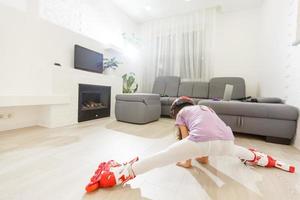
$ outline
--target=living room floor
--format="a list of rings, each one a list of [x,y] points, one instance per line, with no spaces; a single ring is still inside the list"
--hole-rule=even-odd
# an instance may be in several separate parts
[[[209,165],[201,165],[194,162],[194,167],[190,169],[185,169],[172,165],[151,171],[136,178],[123,187],[118,187],[111,189],[100,190],[90,194],[85,194],[84,188],[100,161],[105,161],[112,159],[125,162],[137,155],[143,157],[163,149],[169,145],[175,142],[173,120],[162,117],[159,121],[144,125],[137,125],[118,122],[112,118],[106,118],[82,123],[73,126],[53,129],[35,127],[15,130],[0,133],[0,199],[6,200],[21,199],[52,199],[68,199],[72,200],[81,199],[100,199],[104,200],[123,199],[172,199],[176,200],[185,199],[273,199],[300,199],[300,176],[298,172],[291,174],[277,169],[255,168],[243,165],[238,159],[226,157],[211,157]],[[259,149],[296,166],[296,170],[300,168],[300,151],[291,146],[273,144],[264,142],[262,138],[237,134],[236,143],[246,147],[253,147]]]

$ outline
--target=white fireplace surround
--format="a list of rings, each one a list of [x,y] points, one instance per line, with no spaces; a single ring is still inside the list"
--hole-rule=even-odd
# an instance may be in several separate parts
[[[37,125],[49,128],[52,128],[71,125],[77,123],[78,113],[78,88],[80,83],[85,84],[108,86],[111,86],[111,116],[114,117],[115,94],[122,93],[122,79],[118,76],[93,73],[69,68],[64,69],[53,69],[53,95],[41,96],[0,96],[0,109],[5,113],[12,113],[12,119],[3,119],[0,127],[0,131],[29,126],[33,126]]]
[[[79,84],[86,84],[107,86],[111,86],[111,116],[114,117],[114,113],[115,97],[116,94],[122,93],[122,78],[112,75],[106,75],[88,72],[69,68],[70,69],[58,69],[53,71],[54,75],[53,87],[55,92],[55,94],[66,95],[69,97],[70,102],[61,104],[42,106],[41,113],[41,120],[39,125],[51,128],[69,125],[77,123],[78,113],[78,88]]]

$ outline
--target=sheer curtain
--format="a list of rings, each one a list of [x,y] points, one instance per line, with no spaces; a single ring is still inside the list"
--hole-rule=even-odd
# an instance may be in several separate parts
[[[210,8],[195,13],[163,19],[148,22],[142,25],[143,55],[143,71],[144,69],[142,88],[143,92],[150,92],[156,76],[180,76],[181,78],[192,79],[207,80],[210,78],[211,58],[211,52],[213,43],[216,8]]]

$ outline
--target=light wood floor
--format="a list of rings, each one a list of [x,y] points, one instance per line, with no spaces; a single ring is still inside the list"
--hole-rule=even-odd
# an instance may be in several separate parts
[[[87,200],[100,199],[104,200],[125,199],[135,200],[140,199],[188,200],[201,199],[273,199],[300,199],[300,173],[292,174],[275,169],[245,167],[238,159],[225,157],[210,158],[210,165],[202,165],[195,163],[193,168],[188,170],[177,167],[173,165],[151,171],[134,179],[124,188],[120,187],[98,191],[88,195],[84,193],[84,188],[99,162],[111,159],[126,161],[137,155],[142,157],[163,149],[175,141],[173,123],[172,119],[161,119],[156,122],[145,125],[135,125],[118,122],[111,118],[107,118],[78,124],[74,126],[54,129],[49,129],[37,127],[9,131],[0,133],[0,200],[26,199],[31,200],[61,200],[68,199],[73,200],[82,199]],[[287,162],[292,163],[300,170],[300,152],[293,147],[289,146],[266,143],[261,139],[239,135],[235,138],[237,144],[247,147],[255,147]]]

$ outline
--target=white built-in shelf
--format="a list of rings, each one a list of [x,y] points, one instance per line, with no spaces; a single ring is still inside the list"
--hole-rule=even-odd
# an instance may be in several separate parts
[[[28,106],[47,105],[51,105],[66,104],[70,103],[70,97],[68,96],[50,95],[52,96],[0,96],[0,107],[7,107],[24,106]]]

